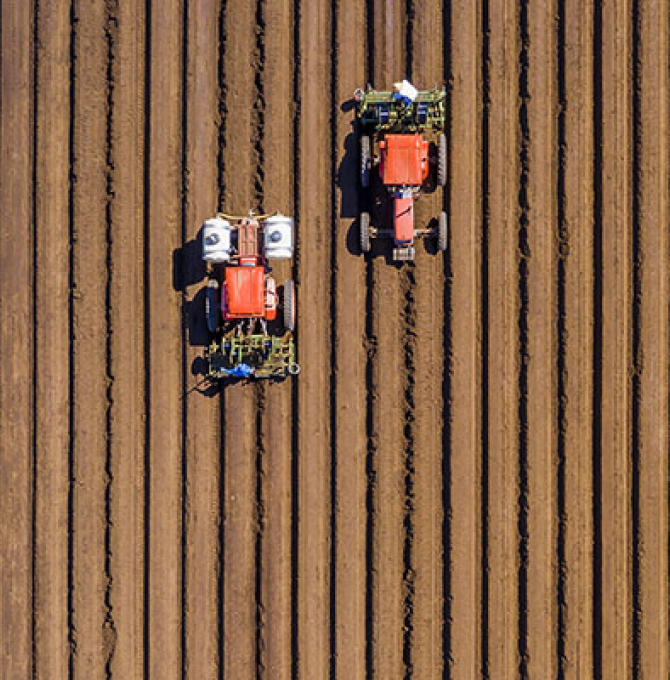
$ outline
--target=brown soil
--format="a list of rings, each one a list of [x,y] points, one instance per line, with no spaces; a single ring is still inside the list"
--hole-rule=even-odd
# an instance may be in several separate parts
[[[2,27],[0,239],[0,672],[1,678],[329,678],[553,677],[668,677],[668,379],[669,373],[668,6],[662,0],[586,2],[372,0],[366,3],[291,0],[62,2],[4,2]],[[211,387],[202,382],[202,267],[197,246],[198,227],[219,208],[236,213],[253,208],[297,217],[297,258],[276,269],[280,283],[292,276],[298,284],[300,377],[281,383]],[[424,224],[446,208],[451,226],[445,256],[419,241],[416,263],[393,267],[381,243],[364,259],[357,250],[358,163],[350,96],[368,81],[384,89],[404,75],[423,88],[445,82],[448,92],[449,183],[446,190],[422,195],[415,215]]]

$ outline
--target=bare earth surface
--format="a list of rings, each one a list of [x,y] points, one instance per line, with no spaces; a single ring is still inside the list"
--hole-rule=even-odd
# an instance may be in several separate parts
[[[358,0],[105,0],[3,0],[0,51],[0,678],[15,679],[245,678],[319,680],[476,678],[668,678],[668,564],[669,223],[668,4],[662,0]],[[219,209],[238,214],[249,209],[290,213],[298,220],[296,260],[276,268],[279,282],[293,275],[298,285],[300,377],[278,384],[241,384],[220,389],[203,384],[203,271],[197,238],[201,223]],[[383,90],[404,76],[423,89],[444,83],[448,91],[449,182],[446,191],[423,195],[415,214],[425,224],[445,207],[450,217],[449,249],[444,256],[419,242],[416,263],[395,268],[381,243],[364,259],[357,250],[358,162],[350,94],[368,82]]]

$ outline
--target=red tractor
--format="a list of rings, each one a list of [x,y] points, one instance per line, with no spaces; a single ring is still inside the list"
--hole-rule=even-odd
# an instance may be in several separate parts
[[[292,334],[295,328],[296,312],[295,288],[292,280],[286,280],[280,295],[268,261],[290,259],[293,252],[293,219],[281,215],[234,217],[221,214],[206,221],[203,227],[203,258],[208,265],[209,278],[206,299],[206,314],[208,329],[213,337],[207,352],[209,378],[283,377],[299,372]],[[283,313],[278,320],[278,309]]]
[[[362,252],[370,252],[372,237],[391,236],[394,242],[393,259],[397,261],[415,260],[414,238],[418,236],[434,236],[437,240],[437,251],[444,251],[447,247],[447,214],[443,211],[439,214],[436,225],[430,228],[415,228],[413,203],[433,178],[436,186],[445,187],[447,177],[446,138],[442,131],[445,121],[444,101],[446,94],[444,90],[418,92],[408,84],[414,94],[413,99],[391,92],[357,90],[354,95],[361,138],[361,186],[366,189],[370,186],[372,172],[376,167],[384,195],[392,197],[392,229],[379,227],[389,219],[384,213],[376,216],[377,226],[372,226],[370,212],[360,213],[360,244]],[[424,133],[440,130],[437,140],[433,145],[424,137]],[[379,153],[372,152],[375,141]]]

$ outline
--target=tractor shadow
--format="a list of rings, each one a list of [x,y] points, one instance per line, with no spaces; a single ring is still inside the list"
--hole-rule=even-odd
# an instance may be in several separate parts
[[[208,397],[213,397],[221,393],[221,384],[206,380],[207,364],[204,355],[204,348],[209,344],[210,338],[205,315],[205,304],[206,288],[202,286],[183,304],[182,329],[189,346],[201,348],[202,352],[191,362],[190,373],[195,379],[195,384],[188,389],[184,396],[194,391]],[[200,228],[196,236],[173,251],[172,274],[174,290],[188,297],[191,287],[205,281],[207,275],[206,266],[202,259],[202,228]]]

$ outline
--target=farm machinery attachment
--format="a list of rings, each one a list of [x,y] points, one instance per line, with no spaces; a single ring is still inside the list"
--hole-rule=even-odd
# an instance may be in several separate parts
[[[443,131],[445,123],[445,91],[437,88],[429,91],[418,91],[407,81],[395,84],[395,91],[389,92],[357,89],[354,94],[357,107],[358,128],[360,132],[360,182],[363,189],[368,189],[377,178],[377,200],[372,204],[378,211],[372,215],[366,211],[359,214],[361,252],[370,252],[372,239],[385,236],[394,238],[393,260],[398,261],[415,260],[414,238],[424,236],[436,238],[438,252],[447,249],[448,228],[446,212],[442,211],[434,221],[434,226],[421,228],[414,225],[414,202],[427,187],[445,187],[447,179],[447,148],[446,137]],[[389,206],[392,212],[388,215]]]
[[[205,299],[207,324],[211,339],[206,352],[208,378],[284,378],[299,372],[293,335],[296,321],[296,299],[294,282],[290,279],[279,289],[272,274],[271,261],[288,260],[293,256],[293,219],[279,214],[256,216],[251,213],[244,218],[220,214],[204,223],[202,234],[203,259],[207,266],[208,280]]]

